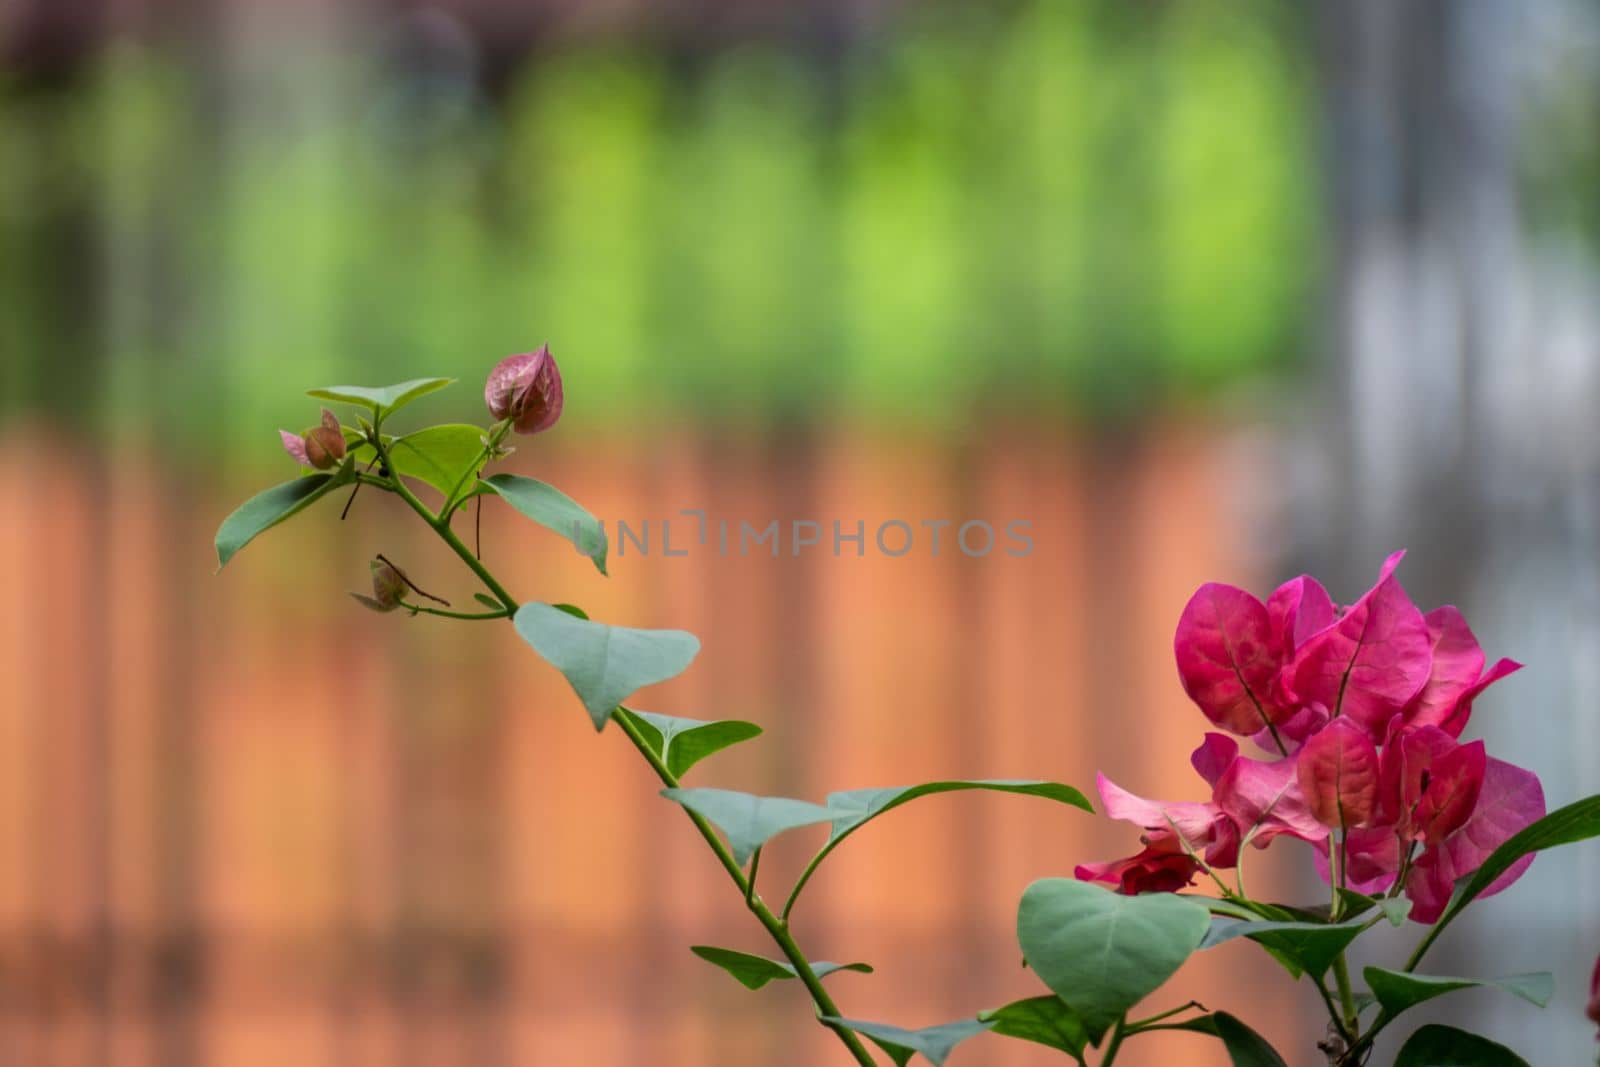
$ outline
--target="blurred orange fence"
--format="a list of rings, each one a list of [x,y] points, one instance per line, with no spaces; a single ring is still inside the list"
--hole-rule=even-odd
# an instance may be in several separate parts
[[[183,485],[148,455],[89,452],[32,427],[0,441],[0,590],[9,601],[0,646],[0,1066],[80,1065],[830,1065],[842,1059],[793,987],[749,992],[687,952],[698,942],[767,951],[713,862],[614,729],[597,737],[565,685],[503,626],[368,615],[341,594],[366,584],[365,559],[382,550],[428,589],[467,602],[469,577],[390,501],[365,490],[346,523],[329,503],[268,534],[216,577],[209,541],[217,522],[250,488]],[[767,735],[696,768],[697,782],[817,798],[828,790],[957,776],[1045,777],[1091,789],[1098,768],[1141,793],[1195,795],[1186,757],[1204,725],[1175,684],[1171,628],[1190,590],[1209,577],[1249,582],[1261,568],[1242,551],[1237,462],[1203,427],[1180,427],[1107,441],[1025,429],[971,447],[848,433],[788,439],[677,437],[573,450],[559,442],[519,451],[508,466],[556,482],[610,521],[675,518],[687,507],[734,520],[865,521],[868,553],[764,554],[615,555],[606,580],[548,533],[498,511],[483,516],[484,556],[519,596],[578,602],[610,622],[692,629],[705,643],[695,667],[640,699],[652,711],[756,720]],[[1037,992],[1014,947],[1014,904],[1028,881],[1136,848],[1134,829],[1020,797],[966,796],[921,800],[853,839],[824,869],[795,913],[798,936],[817,958],[871,961],[878,973],[829,979],[847,1014],[919,1027]],[[1230,945],[1189,964],[1174,994],[1243,1013],[1289,1050],[1308,1045],[1302,1004],[1270,991],[1259,955]],[[870,532],[887,519],[1029,521],[1030,556],[874,552]],[[1126,1063],[1222,1063],[1205,1039],[1182,1034],[1130,1045]],[[957,1052],[953,1064],[1048,1064],[1046,1051],[986,1037]],[[769,896],[796,873],[817,835],[798,832],[771,848],[760,875]]]

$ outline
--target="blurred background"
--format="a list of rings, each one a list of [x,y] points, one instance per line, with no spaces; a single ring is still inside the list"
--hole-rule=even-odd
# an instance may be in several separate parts
[[[308,512],[213,577],[215,525],[245,495],[294,473],[273,432],[315,421],[305,387],[449,374],[463,381],[398,418],[484,420],[478,385],[495,359],[550,341],[567,380],[567,415],[506,465],[561,485],[609,523],[709,519],[822,523],[823,545],[802,555],[623,555],[605,580],[544,532],[491,509],[482,519],[485,557],[521,596],[575,601],[614,622],[696,630],[706,647],[694,669],[640,703],[663,713],[754,719],[767,735],[696,770],[697,782],[799,796],[952,776],[1032,776],[1091,786],[1098,768],[1133,790],[1176,800],[1203,794],[1186,758],[1206,724],[1178,689],[1169,644],[1179,609],[1202,580],[1270,586],[1308,569],[1349,602],[1393,547],[1412,549],[1400,575],[1420,604],[1461,603],[1489,651],[1530,665],[1480,703],[1473,731],[1542,777],[1553,806],[1600,787],[1600,9],[1581,0],[1118,3],[1098,0],[4,0],[0,9],[0,494],[0,1065],[598,1065],[825,1065],[842,1059],[794,987],[749,992],[687,952],[690,943],[767,950],[708,856],[614,730],[597,737],[563,683],[504,628],[369,616],[344,597],[382,550],[433,592],[469,600],[468,577],[376,493]],[[870,960],[879,973],[829,979],[848,1014],[918,1027],[1036,992],[1013,943],[1014,903],[1029,880],[1135,850],[1134,830],[1019,797],[925,799],[861,833],[824,869],[795,917],[800,938],[819,958]],[[1583,989],[1600,942],[1600,849],[1548,853],[1521,884],[1456,927],[1434,969],[1557,973],[1551,1008],[1463,992],[1432,1015],[1470,1020],[1541,1066],[1592,1056]],[[1195,959],[1152,1010],[1193,996],[1259,1024],[1296,1067],[1319,1064],[1316,996],[1282,983],[1259,952],[1238,942]],[[887,520],[1031,522],[1030,556],[876,552],[870,531]],[[1320,897],[1293,841],[1253,858],[1252,888],[1290,899]],[[1119,1064],[1221,1063],[1211,1043],[1184,1034],[1133,1042]],[[1044,1050],[979,1038],[951,1064],[1045,1064]],[[762,864],[770,896],[817,842],[798,832]],[[868,529],[865,556],[829,534]]]

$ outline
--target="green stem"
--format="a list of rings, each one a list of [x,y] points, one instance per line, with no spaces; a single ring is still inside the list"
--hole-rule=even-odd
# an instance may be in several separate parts
[[[1334,960],[1333,969],[1345,1026],[1349,1034],[1354,1035],[1359,1032],[1359,1023],[1345,954],[1341,952]]]
[[[782,907],[780,915],[783,922],[787,923],[802,891],[831,849],[825,848],[812,857],[803,870],[790,891]]]
[[[433,608],[401,601],[401,606],[414,615],[421,613],[459,620],[478,621],[496,620],[509,617],[510,613],[502,609],[497,611],[481,613],[469,613]]]
[[[1343,1021],[1340,1010],[1329,993],[1322,978],[1318,977],[1314,979],[1314,985],[1324,1004],[1336,1031],[1347,1047],[1351,1044],[1354,1038]]]
[[[754,851],[752,855],[745,890],[745,901],[748,908],[754,903],[759,866],[762,854],[762,850],[758,847]]]
[[[751,889],[751,884],[724,843],[706,819],[684,807],[687,814],[740,891],[746,895],[748,908],[767,931],[793,967],[810,994],[819,1015],[838,1017],[841,1013],[794,939],[788,928]],[[653,749],[635,723],[625,716],[612,716],[614,720],[650,764],[663,784],[669,788],[680,788],[680,782]],[[831,1027],[862,1067],[876,1067],[876,1063],[852,1030],[831,1024],[823,1024]]]
[[[699,814],[683,808],[737,889],[745,898],[747,906],[787,959],[806,988],[820,1016],[839,1017],[841,1013],[785,924],[753,891],[753,885],[709,822]],[[447,525],[449,520],[434,514],[393,472],[380,440],[374,444],[392,475],[385,487],[398,495],[444,540],[512,616],[519,604]],[[613,720],[650,765],[666,788],[680,788],[680,782],[635,724],[626,716],[612,715]],[[831,1029],[861,1067],[879,1067],[854,1031],[837,1024],[823,1023]]]
[[[1152,1029],[1157,1029],[1163,1021],[1190,1010],[1206,1011],[1205,1007],[1196,1001],[1191,1001],[1184,1004],[1141,1020],[1129,1023],[1125,1026],[1124,1031],[1125,1036],[1129,1036]]]
[[[1100,1067],[1111,1067],[1126,1035],[1125,1018],[1119,1019],[1113,1028],[1104,1056],[1101,1061]]]

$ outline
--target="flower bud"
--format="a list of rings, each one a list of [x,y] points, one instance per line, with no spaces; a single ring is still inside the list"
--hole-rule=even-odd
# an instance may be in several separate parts
[[[303,466],[321,470],[329,470],[336,466],[344,459],[347,450],[344,435],[336,416],[330,410],[323,408],[320,424],[298,435],[283,430],[279,431],[284,449]]]
[[[403,573],[385,560],[377,559],[370,562],[373,593],[371,597],[356,593],[349,594],[369,609],[384,613],[390,612],[401,606],[403,596],[408,586]]]
[[[512,355],[503,360],[490,372],[485,389],[485,402],[496,420],[511,420],[513,429],[518,433],[531,435],[550,428],[559,419],[563,404],[563,388],[559,371],[546,343],[535,352]]]

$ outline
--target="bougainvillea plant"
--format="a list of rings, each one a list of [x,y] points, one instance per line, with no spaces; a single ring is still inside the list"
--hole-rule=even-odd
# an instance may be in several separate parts
[[[868,822],[924,795],[965,790],[1006,791],[1092,812],[1088,799],[1070,785],[1038,780],[952,780],[835,792],[818,802],[682,784],[702,760],[761,733],[754,723],[657,715],[632,706],[636,691],[683,673],[700,650],[697,638],[683,631],[634,629],[591,620],[580,608],[515,597],[455,529],[464,507],[493,497],[564,539],[605,575],[609,543],[602,523],[560,490],[527,476],[486,470],[512,453],[509,437],[547,432],[561,419],[564,397],[560,371],[548,347],[502,360],[484,387],[490,425],[446,424],[394,433],[391,420],[403,407],[452,383],[437,377],[378,388],[339,386],[309,390],[309,396],[354,410],[352,426],[324,407],[316,427],[279,436],[302,473],[250,499],[223,522],[215,541],[222,566],[259,534],[347,486],[346,512],[363,486],[399,497],[481,583],[477,611],[462,611],[424,590],[394,561],[378,554],[371,562],[371,593],[351,594],[373,611],[476,622],[508,620],[533,651],[564,675],[598,732],[613,723],[688,817],[733,885],[729,900],[740,902],[773,941],[777,959],[702,944],[692,950],[754,991],[773,981],[799,980],[847,1056],[865,1067],[882,1055],[902,1067],[917,1055],[941,1066],[959,1043],[983,1033],[1045,1045],[1083,1066],[1112,1064],[1127,1041],[1150,1032],[1184,1030],[1217,1038],[1237,1067],[1284,1064],[1279,1054],[1239,1017],[1191,1002],[1139,1018],[1131,1012],[1197,951],[1242,937],[1257,943],[1295,980],[1313,985],[1328,1012],[1327,1030],[1307,1038],[1334,1067],[1368,1063],[1376,1038],[1416,1005],[1461,988],[1490,986],[1543,1006],[1554,987],[1549,973],[1484,978],[1440,976],[1419,970],[1434,941],[1466,907],[1516,882],[1541,849],[1600,836],[1600,796],[1548,813],[1538,778],[1461,739],[1479,694],[1520,665],[1488,661],[1461,613],[1451,606],[1421,613],[1395,578],[1400,552],[1386,560],[1371,591],[1343,607],[1309,576],[1287,582],[1264,602],[1232,585],[1207,584],[1193,596],[1179,621],[1175,645],[1179,681],[1216,732],[1205,733],[1190,761],[1211,792],[1208,801],[1146,801],[1099,777],[1104,812],[1140,827],[1142,847],[1135,855],[1029,885],[1020,900],[1016,928],[1022,957],[1046,989],[1038,995],[938,1026],[910,1029],[848,1017],[822,982],[829,974],[872,968],[813,960],[802,950],[795,909],[812,875],[840,844]],[[1301,847],[1329,889],[1323,902],[1298,906],[1256,900],[1245,888],[1245,858],[1281,839]],[[1427,1025],[1410,1034],[1397,1053],[1397,1067],[1525,1067],[1521,1057],[1486,1038],[1447,1026]],[[792,886],[768,899],[758,887],[762,849],[782,833],[825,824],[825,839]],[[1409,922],[1425,927],[1401,965],[1363,969],[1364,989],[1353,982],[1345,953],[1363,935]],[[1588,1011],[1600,1022],[1600,970],[1597,966]]]

